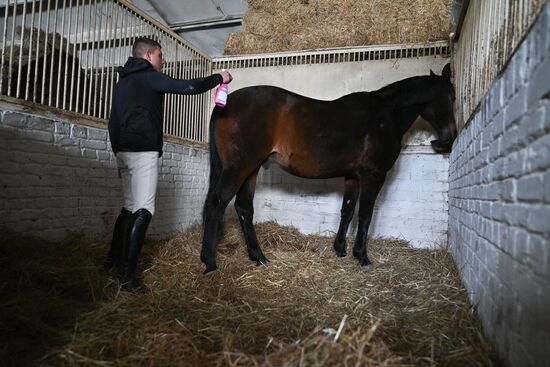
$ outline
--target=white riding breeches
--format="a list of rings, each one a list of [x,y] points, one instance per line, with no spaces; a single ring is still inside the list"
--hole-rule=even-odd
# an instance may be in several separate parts
[[[127,210],[133,213],[142,208],[147,209],[153,216],[155,212],[155,202],[158,178],[159,156],[158,152],[154,151],[146,152],[117,152],[116,159],[117,165],[119,172],[119,176],[122,180],[123,203],[123,207]]]

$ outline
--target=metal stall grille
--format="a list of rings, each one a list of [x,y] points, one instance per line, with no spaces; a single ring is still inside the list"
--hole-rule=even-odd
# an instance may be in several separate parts
[[[442,56],[448,56],[450,51],[447,40],[423,44],[381,45],[360,47],[316,50],[309,51],[253,55],[233,56],[213,59],[213,70],[246,68],[280,66],[310,64],[349,62],[356,62],[372,60],[378,60],[397,59],[439,55]]]
[[[107,120],[110,112],[113,87],[118,80],[117,67],[123,65],[131,52],[132,44],[137,37],[148,36],[157,40],[163,47],[163,54],[167,62],[164,72],[172,77],[188,79],[208,76],[211,71],[211,59],[184,42],[177,34],[143,13],[125,0],[6,0],[0,10],[1,53],[0,76],[0,94]],[[192,96],[165,95],[164,132],[168,134],[197,141],[207,141],[206,127],[209,94]]]
[[[457,122],[460,128],[464,126],[477,108],[482,98],[498,75],[502,70],[544,5],[545,0],[515,0],[511,1],[493,0],[473,0],[465,2],[459,24],[455,36],[457,43],[454,57],[457,98]]]

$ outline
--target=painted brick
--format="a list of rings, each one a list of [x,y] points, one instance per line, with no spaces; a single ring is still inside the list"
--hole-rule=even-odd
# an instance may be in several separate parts
[[[89,140],[85,139],[87,140],[81,140],[80,143],[81,148],[83,148],[90,149],[96,151],[101,150],[105,150],[107,149],[107,145],[106,141],[94,140]],[[94,157],[96,156],[94,153]]]
[[[0,196],[6,199],[0,211],[4,223],[9,222],[13,228],[25,232],[32,230],[33,234],[53,239],[60,239],[77,229],[96,239],[102,236],[109,237],[112,226],[120,207],[120,181],[117,177],[115,159],[111,151],[106,130],[76,125],[66,121],[60,121],[3,110],[0,148],[2,167],[11,170],[5,175],[0,172],[0,182],[5,183]],[[178,192],[168,195],[171,210],[159,211],[152,223],[149,234],[155,237],[165,237],[199,220],[207,188],[208,166],[208,152],[204,149],[186,148],[173,144],[166,144],[167,149],[177,153],[170,153],[168,165],[179,175],[169,177],[173,180],[164,184],[159,182],[159,198],[170,192]],[[189,187],[185,190],[176,190],[183,182],[173,182],[175,179],[188,181]],[[7,216],[5,210],[10,210]]]
[[[90,128],[87,132],[87,139],[90,140],[98,140],[104,142],[108,142],[108,132],[105,130],[101,129],[97,129]]]
[[[550,172],[546,172],[543,177],[544,187],[544,200],[546,203],[550,203]]]
[[[550,264],[550,128],[548,91],[550,87],[549,52],[549,30],[550,4],[546,4],[541,16],[508,65],[480,103],[481,108],[471,120],[470,124],[460,133],[450,158],[449,177],[449,225],[451,252],[461,270],[462,277],[481,318],[485,332],[507,365],[541,366],[546,364],[550,354],[550,326],[546,314],[550,306]],[[486,167],[481,162],[483,148],[488,152]],[[489,192],[499,192],[498,198],[490,197]],[[490,200],[489,216],[486,200]]]
[[[530,170],[536,170],[545,169],[550,167],[550,154],[547,153],[550,151],[550,134],[548,134],[534,142],[529,146],[528,153],[528,162]]]
[[[508,103],[504,111],[504,128],[507,129],[511,126],[518,123],[519,118],[523,115],[526,109],[526,99],[527,95],[524,89],[522,89],[516,93]]]
[[[27,127],[28,115],[23,114],[15,112],[5,111],[2,115],[2,124],[9,127],[19,128],[23,128]]]
[[[70,129],[71,125],[68,123],[67,122],[55,121],[54,123],[55,129],[54,127],[54,132],[55,134],[64,135],[69,135],[70,133]]]
[[[86,138],[87,134],[87,128],[83,126],[75,125],[71,125],[71,131],[70,136],[74,138]]]
[[[527,98],[526,102],[529,107],[533,106],[536,103],[542,98],[550,92],[550,58],[547,57],[542,63],[538,65],[537,69],[533,72],[533,76],[530,82],[527,87]]]
[[[527,228],[535,232],[542,233],[548,233],[550,230],[550,207],[540,207],[531,209],[528,215],[527,220]]]
[[[538,174],[534,174],[527,177],[523,177],[517,181],[517,200],[541,202],[544,197],[544,192],[543,179],[542,175]]]

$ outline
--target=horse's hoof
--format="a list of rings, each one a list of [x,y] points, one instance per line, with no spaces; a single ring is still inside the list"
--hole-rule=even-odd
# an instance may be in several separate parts
[[[335,243],[333,246],[334,249],[337,256],[339,257],[343,257],[347,256],[346,246],[345,243],[341,245]]]
[[[347,256],[347,252],[345,248],[342,249],[335,246],[334,248],[335,252],[338,257],[343,257]]]
[[[257,263],[258,266],[263,265],[265,265],[270,261],[262,254],[255,256],[249,256],[250,260],[251,260]]]
[[[270,261],[266,259],[262,260],[260,260],[256,262],[258,267],[261,266],[267,266],[267,263]]]
[[[203,273],[203,275],[210,275],[214,274],[218,272],[218,268],[216,266],[214,267],[210,267],[206,269]]]
[[[367,258],[362,258],[357,260],[359,260],[360,267],[361,266],[367,266],[372,264],[370,260]]]

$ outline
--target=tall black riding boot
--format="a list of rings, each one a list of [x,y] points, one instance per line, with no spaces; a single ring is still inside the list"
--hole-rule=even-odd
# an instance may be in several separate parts
[[[137,273],[137,265],[140,253],[148,226],[153,215],[146,209],[141,208],[132,215],[133,222],[131,227],[129,239],[124,256],[124,262],[121,283],[121,288],[126,291],[142,293],[148,289],[143,284]]]
[[[123,207],[115,223],[112,239],[111,246],[104,265],[105,269],[108,270],[115,266],[120,274],[122,267],[122,260],[124,248],[129,236],[129,229],[132,217],[132,213],[124,208]]]

